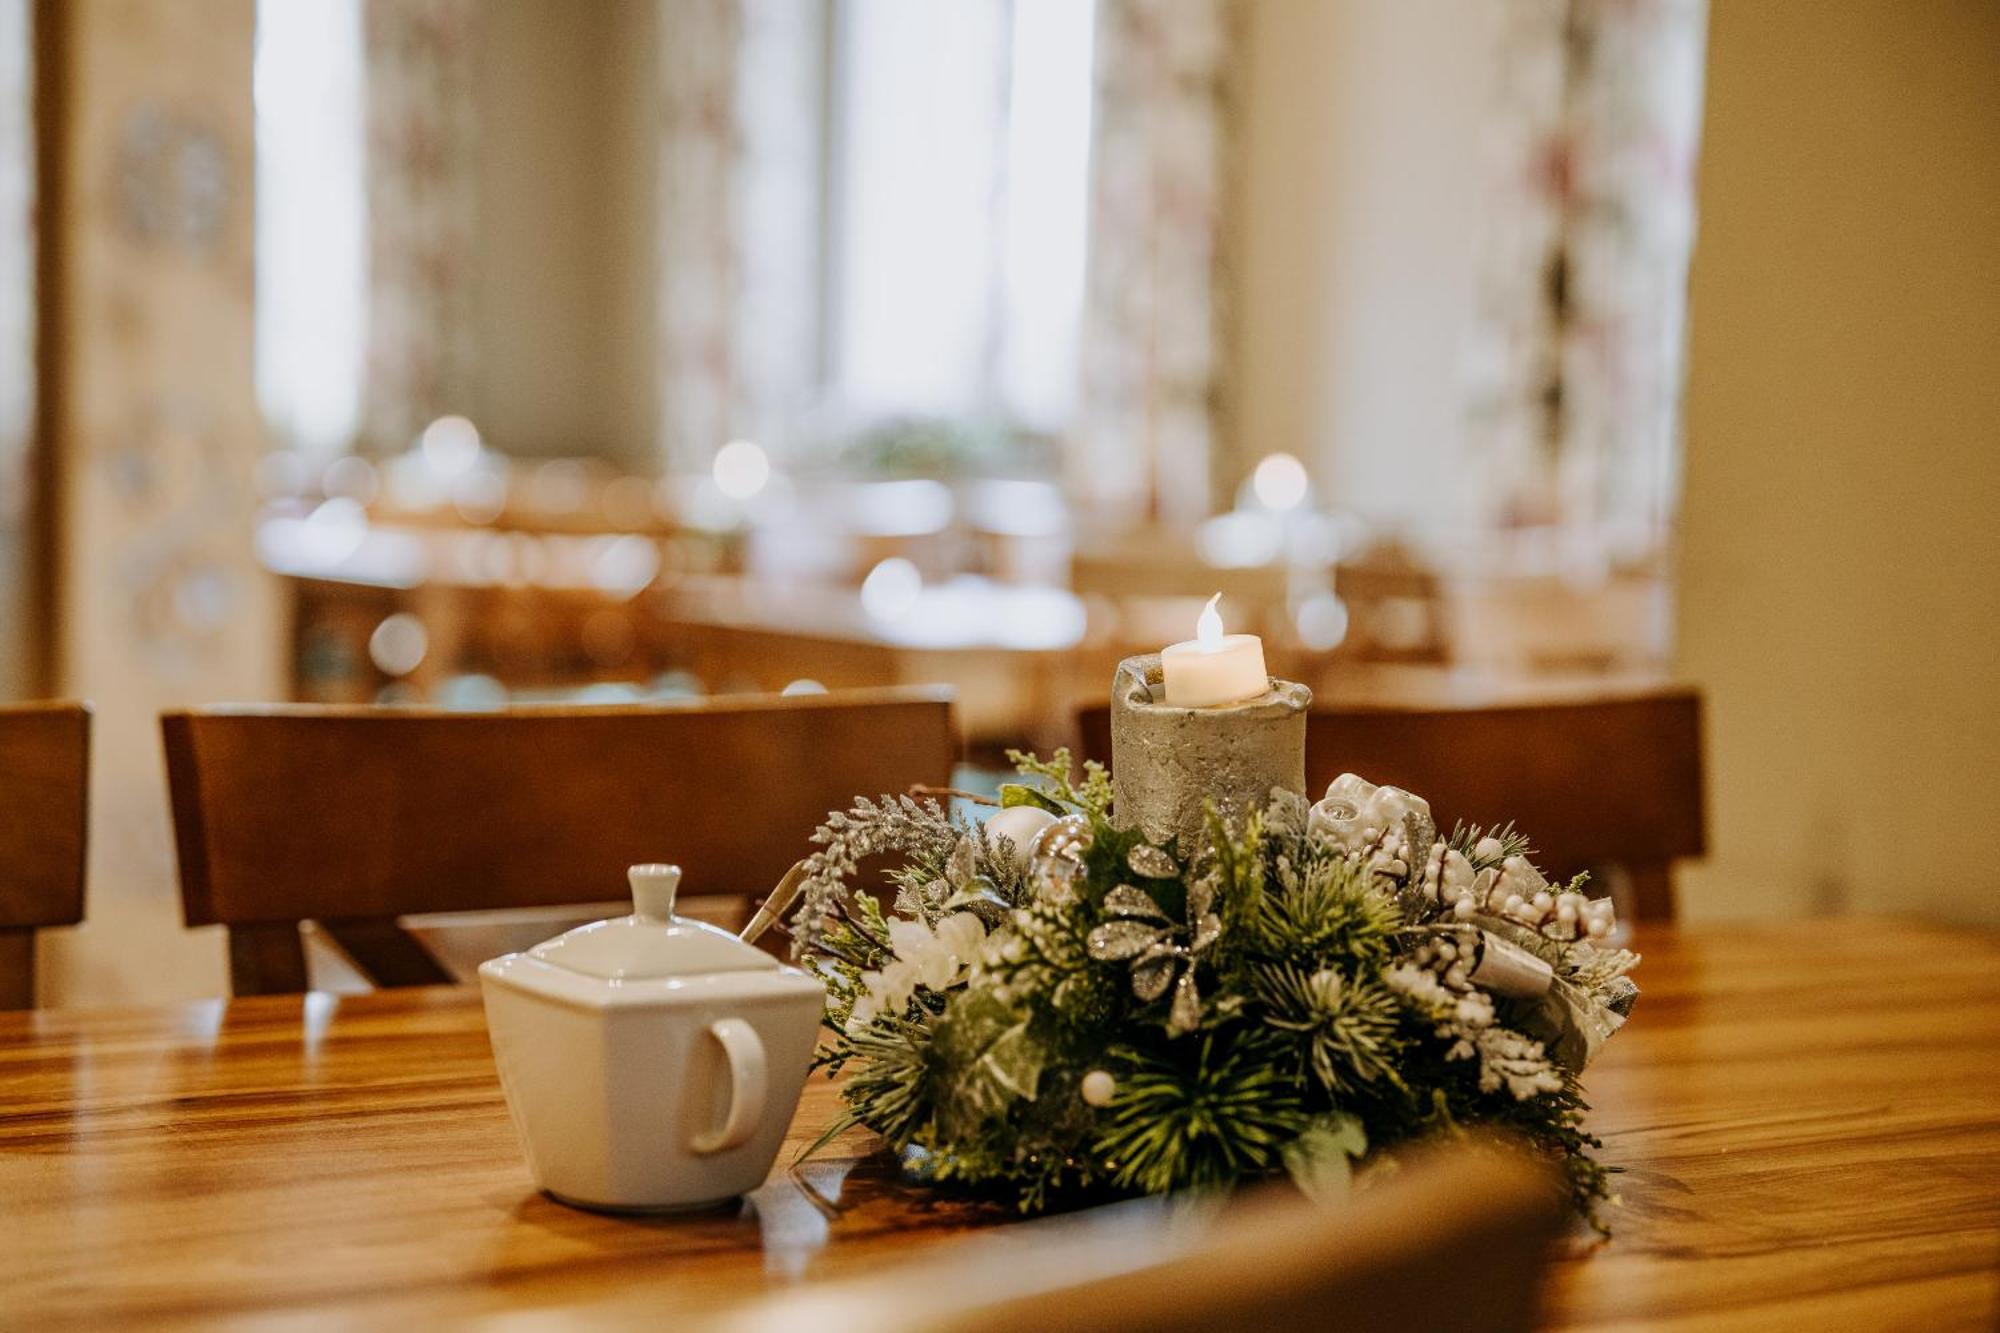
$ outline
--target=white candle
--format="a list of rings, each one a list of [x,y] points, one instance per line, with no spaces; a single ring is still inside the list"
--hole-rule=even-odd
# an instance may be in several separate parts
[[[1217,609],[1220,593],[1211,598],[1198,620],[1197,639],[1168,646],[1161,652],[1166,705],[1180,707],[1205,707],[1233,704],[1265,694],[1269,684],[1260,637],[1248,634],[1225,635]]]

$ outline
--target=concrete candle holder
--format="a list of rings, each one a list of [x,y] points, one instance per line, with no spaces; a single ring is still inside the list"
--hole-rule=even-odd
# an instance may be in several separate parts
[[[1125,658],[1115,673],[1111,705],[1113,818],[1120,827],[1136,827],[1152,842],[1191,853],[1205,836],[1205,804],[1212,800],[1226,821],[1237,822],[1249,811],[1267,804],[1275,787],[1304,795],[1304,740],[1311,691],[1302,684],[1272,679],[1266,693],[1235,704],[1190,708],[1165,705],[1161,657],[1151,654]]]

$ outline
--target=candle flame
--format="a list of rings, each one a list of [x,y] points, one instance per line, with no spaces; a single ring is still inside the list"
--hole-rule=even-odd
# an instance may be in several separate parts
[[[1217,651],[1221,646],[1224,627],[1217,608],[1220,596],[1219,591],[1208,601],[1197,622],[1197,640],[1204,651]]]

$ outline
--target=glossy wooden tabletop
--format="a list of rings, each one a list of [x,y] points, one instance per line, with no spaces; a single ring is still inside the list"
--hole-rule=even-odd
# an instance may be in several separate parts
[[[943,1200],[901,1180],[859,1133],[787,1176],[788,1147],[771,1182],[739,1206],[678,1220],[615,1219],[572,1211],[534,1193],[514,1147],[474,993],[442,989],[346,997],[269,998],[148,1012],[0,1014],[0,1328],[47,1325],[375,1322],[568,1309],[608,1290],[657,1289],[657,1313],[717,1306],[779,1284],[879,1266],[940,1238],[1011,1220],[1004,1208]],[[2000,940],[1882,922],[1818,922],[1642,935],[1641,1007],[1590,1073],[1606,1157],[1627,1167],[1612,1242],[1572,1241],[1556,1266],[1548,1297],[1552,1323],[1583,1326],[1992,1328],[2000,1282]],[[833,1089],[815,1079],[793,1130],[794,1146],[812,1137],[835,1111]]]

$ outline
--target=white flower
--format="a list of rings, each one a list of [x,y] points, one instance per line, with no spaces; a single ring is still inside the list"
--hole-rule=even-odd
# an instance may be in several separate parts
[[[935,933],[920,921],[897,917],[888,922],[892,959],[881,969],[861,973],[863,989],[853,1003],[847,1025],[851,1032],[865,1026],[880,1015],[900,1013],[909,1005],[918,986],[934,991],[945,990],[961,981],[987,938],[984,924],[972,913],[962,911],[940,921]]]

